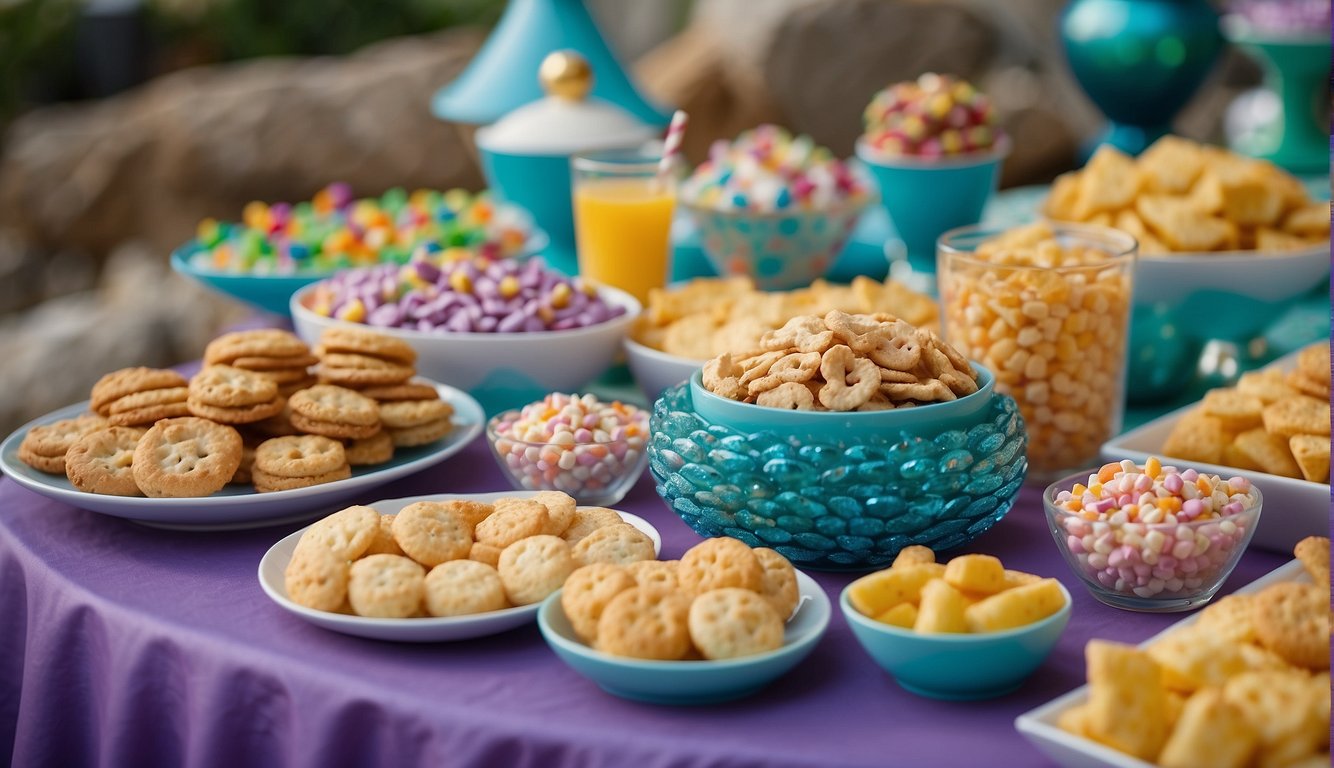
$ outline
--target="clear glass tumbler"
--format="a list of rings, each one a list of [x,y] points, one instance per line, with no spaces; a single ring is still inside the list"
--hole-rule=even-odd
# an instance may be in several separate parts
[[[1096,463],[1101,444],[1120,431],[1123,414],[1129,325],[1137,244],[1132,236],[1110,228],[1078,225],[1042,224],[1006,232],[973,225],[942,234],[937,246],[938,274],[945,338],[960,351],[994,371],[997,390],[1015,397],[1026,424],[1031,480],[1046,480]]]

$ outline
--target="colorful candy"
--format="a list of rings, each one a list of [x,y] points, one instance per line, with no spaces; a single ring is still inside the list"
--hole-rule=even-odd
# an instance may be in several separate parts
[[[1235,549],[1243,542],[1258,513],[1258,499],[1248,479],[1236,476],[1227,480],[1190,469],[1180,471],[1151,456],[1142,468],[1129,460],[1106,464],[1085,483],[1057,493],[1055,505],[1066,513],[1058,519],[1066,534],[1066,546],[1087,576],[1108,589],[1145,598],[1194,592],[1216,580]]]
[[[888,155],[905,155],[931,159],[988,151],[1003,135],[997,126],[995,112],[988,98],[969,83],[953,76],[925,73],[915,81],[895,84],[877,93],[864,111],[864,141],[872,148]]]
[[[526,490],[562,490],[583,503],[615,503],[607,495],[614,495],[621,484],[634,482],[630,474],[642,469],[643,450],[648,431],[648,415],[646,411],[619,402],[605,403],[591,394],[579,395],[552,393],[541,400],[496,417],[492,425],[493,447],[512,477]]]
[[[766,124],[742,133],[733,142],[717,141],[711,148],[709,156],[680,187],[680,198],[689,204],[708,209],[767,212],[790,210],[823,210],[846,203],[864,201],[869,195],[866,181],[824,147],[817,146],[809,136],[794,137],[782,127]]]
[[[387,264],[341,271],[315,287],[307,306],[317,314],[380,327],[429,331],[440,330],[462,333],[508,333],[570,330],[598,324],[625,313],[626,309],[603,300],[592,285],[548,269],[539,257],[523,262],[511,259],[495,261],[474,256],[467,248],[440,249],[430,244],[421,246],[406,265]]]
[[[381,263],[405,264],[416,247],[429,243],[444,248],[464,248],[478,256],[497,260],[522,254],[534,231],[527,214],[514,207],[494,202],[486,192],[475,195],[457,189],[446,192],[419,190],[410,194],[396,187],[378,198],[354,199],[347,184],[335,183],[319,191],[311,201],[290,204],[253,201],[244,207],[241,222],[220,222],[207,218],[198,227],[190,260],[195,267],[220,272],[280,275],[326,273],[341,268]]]

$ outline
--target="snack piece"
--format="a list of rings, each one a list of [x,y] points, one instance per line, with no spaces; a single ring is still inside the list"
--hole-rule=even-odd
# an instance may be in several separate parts
[[[116,426],[148,426],[163,418],[172,418],[191,415],[187,405],[188,387],[181,386],[146,390],[127,395],[112,402],[109,407],[108,422]]]
[[[1313,670],[1328,670],[1330,663],[1330,618],[1327,581],[1320,585],[1283,582],[1269,586],[1254,597],[1253,614],[1256,636],[1262,646],[1277,653],[1292,664]]]
[[[263,358],[279,360],[302,360],[309,357],[309,347],[296,335],[280,329],[255,329],[224,334],[211,341],[205,348],[203,359],[206,366],[232,364],[239,358]]]
[[[764,587],[764,569],[751,548],[739,540],[724,537],[709,539],[694,546],[682,556],[678,572],[680,587],[685,594],[694,597],[715,589],[734,587],[760,592]]]
[[[918,603],[923,586],[931,580],[943,577],[946,565],[934,563],[921,563],[895,567],[870,574],[855,581],[849,588],[849,603],[863,615],[875,617],[882,614],[897,605],[905,602]]]
[[[345,459],[350,466],[371,466],[384,463],[392,459],[395,447],[393,440],[388,432],[382,431],[367,438],[357,439],[344,440]]]
[[[640,560],[654,560],[656,556],[653,540],[647,535],[633,526],[623,523],[597,529],[573,545],[572,551],[575,561],[581,565],[599,562],[625,564]]]
[[[966,607],[964,614],[968,631],[976,633],[1001,631],[1037,622],[1058,612],[1066,604],[1066,598],[1057,580],[1048,578],[1000,592]]]
[[[914,631],[920,633],[964,633],[970,630],[965,616],[965,611],[968,606],[968,600],[960,592],[943,579],[932,579],[922,586],[917,618],[913,627]]]
[[[638,586],[636,578],[622,566],[605,563],[595,563],[575,569],[565,581],[560,598],[562,608],[576,634],[587,643],[591,643],[596,639],[599,621],[608,603],[619,593]]]
[[[414,447],[428,444],[436,441],[449,434],[453,427],[450,417],[446,417],[414,427],[400,428],[388,428],[387,431],[395,447]]]
[[[351,477],[351,471],[349,466],[345,464],[335,470],[318,475],[302,477],[290,477],[268,473],[256,467],[251,467],[251,479],[257,491],[262,493],[295,490],[347,479]]]
[[[795,569],[787,559],[777,552],[768,548],[753,548],[752,551],[763,569],[763,578],[761,594],[772,604],[780,618],[785,620],[793,614],[800,600],[800,596]]]
[[[454,560],[436,565],[427,574],[424,581],[425,604],[428,614],[438,617],[469,615],[504,609],[508,606],[501,579],[496,569],[482,563],[470,560]]]
[[[183,387],[187,385],[185,378],[175,371],[142,367],[134,367],[119,370],[105,375],[93,386],[90,396],[90,408],[97,414],[104,417],[110,416],[110,406],[120,398],[137,393],[159,389]]]
[[[292,425],[304,432],[342,439],[362,439],[370,437],[381,430],[378,407],[375,401],[365,397],[352,390],[331,385],[321,384],[300,391],[294,394],[289,402]]]
[[[350,565],[347,597],[351,608],[357,615],[378,618],[405,618],[415,615],[420,609],[423,601],[425,572],[421,565],[406,557],[388,554],[374,554],[355,561]]]
[[[377,537],[381,525],[379,513],[372,508],[358,505],[345,508],[316,522],[309,527],[298,542],[298,550],[308,547],[315,547],[329,550],[342,561],[355,560],[366,554]]]
[[[366,355],[351,353],[322,351],[317,372],[319,382],[353,388],[364,386],[399,384],[412,378],[416,372],[412,365]]]
[[[489,565],[494,568],[498,567],[500,556],[503,550],[499,547],[492,545],[479,542],[474,542],[469,552],[468,559]]]
[[[544,533],[561,536],[574,520],[576,505],[575,499],[565,492],[559,491],[539,491],[529,499],[543,505],[548,512],[549,524]]]
[[[1290,477],[1299,477],[1300,468],[1292,454],[1288,440],[1263,428],[1258,428],[1245,431],[1238,435],[1233,442],[1236,451],[1248,461],[1267,473]]]
[[[347,463],[343,444],[330,438],[314,435],[295,436],[274,438],[265,441],[256,448],[254,468],[268,474],[286,477],[311,477],[337,471]]]
[[[1222,690],[1224,700],[1241,711],[1258,736],[1260,765],[1282,766],[1315,752],[1322,735],[1328,733],[1328,720],[1313,729],[1312,723],[1319,715],[1317,695],[1327,696],[1328,687],[1317,694],[1306,674],[1290,670],[1271,672],[1245,672],[1229,680]]]
[[[597,648],[606,653],[643,659],[676,660],[685,657],[691,648],[691,638],[688,625],[691,599],[680,593],[651,588],[633,587],[617,594],[607,604],[598,622],[597,637]]]
[[[1231,441],[1220,419],[1208,416],[1198,409],[1191,411],[1181,418],[1173,427],[1162,447],[1162,455],[1174,457],[1191,462],[1214,464],[1222,463],[1223,447]]]
[[[1110,212],[1129,206],[1139,193],[1140,179],[1135,170],[1134,160],[1109,144],[1102,144],[1089,160],[1079,178],[1079,193],[1074,212],[1078,218],[1085,219],[1102,212]]]
[[[915,564],[930,564],[936,562],[935,552],[928,547],[920,545],[910,545],[900,550],[892,564],[892,569]]]
[[[1249,396],[1237,390],[1229,389],[1215,389],[1206,393],[1201,406],[1204,413],[1219,420],[1226,429],[1238,432],[1260,426],[1265,405],[1259,398]]]
[[[1168,731],[1166,693],[1162,685],[1159,668],[1148,654],[1130,646],[1094,639],[1085,648],[1089,690],[1085,731],[1089,738],[1146,761],[1154,761],[1167,741]]]
[[[751,590],[737,588],[722,588],[705,592],[694,599],[690,606],[688,617],[689,634],[694,645],[706,659],[727,659],[754,655],[778,649],[783,645],[783,621],[779,614],[767,600]]]
[[[988,555],[975,554],[955,557],[948,562],[943,579],[957,589],[969,592],[988,595],[997,593],[1005,588],[1004,567],[999,559]]]
[[[152,497],[174,497],[207,496],[223,488],[234,474],[240,463],[242,443],[239,433],[233,428],[195,417],[185,417],[158,421],[140,440],[133,455],[132,469],[135,482],[146,495]]]
[[[398,512],[393,523],[394,538],[409,557],[427,567],[432,567],[447,561],[467,558],[473,545],[473,528],[463,516],[444,504],[437,502],[424,501],[411,503]]]
[[[323,330],[315,353],[321,357],[329,353],[351,353],[411,366],[416,362],[416,352],[407,342],[367,329],[343,327],[333,327]]]
[[[887,611],[875,617],[877,621],[906,629],[914,629],[918,616],[917,606],[911,603],[900,603]]]
[[[393,535],[392,525],[397,514],[387,514],[378,516],[378,522],[372,539],[364,554],[391,554],[407,556]]]
[[[515,605],[526,605],[539,602],[560,588],[577,566],[568,543],[558,537],[544,534],[530,537],[514,543],[504,548],[499,559],[498,569],[507,598]]]
[[[277,385],[272,381],[253,372],[226,365],[216,365],[203,368],[189,381],[188,396],[191,403],[222,408],[234,408],[259,405],[271,402],[278,398]]]
[[[1205,689],[1188,699],[1158,760],[1158,764],[1164,768],[1194,768],[1207,765],[1213,768],[1243,768],[1249,761],[1257,740],[1256,733],[1242,710],[1226,701],[1220,689]]]
[[[1301,434],[1317,435],[1327,437],[1330,433],[1330,404],[1309,397],[1298,397],[1274,403],[1265,407],[1263,411],[1264,429],[1273,434],[1286,437]]]
[[[335,611],[342,607],[347,598],[349,571],[349,562],[326,547],[302,547],[298,546],[284,572],[284,586],[287,596],[295,603],[314,610]]]
[[[1220,638],[1241,644],[1255,643],[1255,630],[1253,618],[1252,596],[1241,594],[1231,594],[1212,602],[1201,611],[1197,624],[1200,630],[1205,631]]]
[[[503,549],[519,540],[544,533],[550,526],[549,514],[544,506],[534,501],[511,498],[505,498],[494,502],[492,513],[475,525],[474,534],[477,541]]]
[[[88,415],[69,419],[64,419],[32,428],[25,435],[18,449],[18,456],[20,460],[38,470],[54,474],[65,474],[65,460],[67,452],[74,443],[87,434],[104,428],[109,424],[105,418],[95,415]]]
[[[624,519],[615,511],[602,507],[578,507],[573,516],[571,523],[561,535],[569,543],[576,544],[597,529],[602,527],[624,523]]]
[[[656,587],[673,590],[679,590],[679,580],[677,575],[679,564],[677,560],[664,561],[656,560],[639,560],[619,566],[632,576],[637,586]]]
[[[1329,537],[1310,536],[1298,542],[1294,549],[1294,554],[1302,563],[1313,582],[1318,585],[1328,584],[1330,580],[1330,541]]]
[[[1248,665],[1235,641],[1202,629],[1192,628],[1172,633],[1148,646],[1148,653],[1159,665],[1164,686],[1171,690],[1190,693],[1207,688],[1220,688],[1230,678],[1246,670]]]
[[[1328,438],[1311,435],[1294,435],[1289,438],[1289,448],[1303,478],[1311,482],[1328,483],[1330,475],[1330,442]]]
[[[85,434],[71,445],[64,458],[66,473],[72,485],[79,490],[90,493],[123,496],[139,496],[144,495],[135,482],[132,467],[134,452],[144,432],[138,429],[122,427],[110,427]]]

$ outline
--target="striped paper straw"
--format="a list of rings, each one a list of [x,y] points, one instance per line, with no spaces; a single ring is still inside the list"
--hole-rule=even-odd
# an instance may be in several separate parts
[[[685,128],[688,122],[688,116],[685,111],[677,109],[674,113],[665,136],[663,152],[659,167],[659,176],[666,178],[670,174],[680,152]]]

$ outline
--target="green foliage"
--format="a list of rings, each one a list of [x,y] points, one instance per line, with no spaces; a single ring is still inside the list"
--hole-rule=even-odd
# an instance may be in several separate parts
[[[34,92],[68,74],[73,62],[72,52],[74,24],[78,11],[77,0],[12,0],[8,2],[0,1],[0,121],[14,112],[21,103],[32,96]]]

